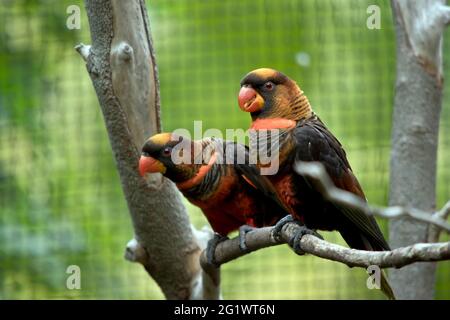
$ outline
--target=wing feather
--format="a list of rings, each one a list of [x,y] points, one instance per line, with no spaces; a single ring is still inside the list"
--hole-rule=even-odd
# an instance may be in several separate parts
[[[300,122],[294,130],[293,135],[295,142],[296,156],[295,161],[317,161],[322,163],[333,181],[338,188],[351,192],[359,196],[365,200],[365,195],[360,185],[352,171],[344,150],[340,143],[327,129],[318,117]],[[389,250],[389,246],[386,241],[375,219],[358,210],[344,207],[338,204],[332,203],[351,223],[364,233],[373,246],[381,250]]]

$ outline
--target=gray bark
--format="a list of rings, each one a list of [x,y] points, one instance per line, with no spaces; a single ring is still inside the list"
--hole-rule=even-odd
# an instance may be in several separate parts
[[[325,259],[340,262],[352,267],[361,267],[376,266],[380,268],[401,268],[415,262],[450,260],[450,242],[434,243],[419,243],[395,249],[391,251],[371,251],[352,249],[328,242],[313,235],[305,234],[300,240],[299,244],[303,252]],[[218,264],[223,264],[243,256],[254,251],[273,246],[287,243],[291,244],[300,228],[298,224],[290,222],[283,226],[280,239],[274,236],[274,227],[269,227],[259,228],[247,234],[246,241],[248,251],[244,252],[240,249],[238,237],[222,242],[216,247],[215,255],[215,259]],[[206,269],[208,266],[205,254],[202,254],[201,259],[203,265]]]
[[[423,0],[419,1],[403,0],[392,0],[393,15],[395,23],[397,46],[397,76],[393,118],[389,205],[413,207],[430,212],[435,210],[436,186],[436,169],[439,123],[442,101],[442,33],[448,21],[448,9],[443,0]],[[408,266],[399,270],[391,270],[390,281],[398,299],[433,299],[434,293],[436,263],[422,263]],[[390,243],[393,248],[403,247],[415,243],[427,242],[428,224],[405,217],[390,221]]]
[[[205,286],[199,261],[202,245],[192,230],[186,210],[182,203],[180,194],[173,183],[158,174],[152,175],[146,181],[138,174],[138,162],[140,155],[140,149],[145,139],[160,130],[159,105],[159,88],[156,65],[145,4],[144,0],[85,0],[91,33],[92,47],[81,45],[76,48],[84,58],[100,103],[122,186],[134,227],[135,239],[129,242],[125,257],[130,260],[140,262],[158,284],[167,299],[214,298],[214,296],[204,295],[201,286]],[[118,213],[112,213],[111,220]],[[217,285],[213,291],[217,295]]]

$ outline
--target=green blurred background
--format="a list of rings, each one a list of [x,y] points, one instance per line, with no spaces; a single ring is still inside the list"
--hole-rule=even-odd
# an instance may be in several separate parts
[[[82,298],[87,299],[160,299],[164,296],[140,265],[127,262],[123,258],[125,244],[133,235],[132,229],[97,100],[84,63],[73,48],[79,42],[90,43],[89,27],[82,1],[66,0],[0,0],[0,299]],[[239,111],[236,100],[240,79],[249,70],[264,66],[276,67],[298,81],[317,112],[346,148],[350,161],[371,203],[381,205],[387,204],[391,117],[395,76],[395,43],[390,6],[387,0],[314,0],[180,1],[155,0],[147,1],[161,82],[163,127],[165,131],[181,128],[193,130],[193,120],[203,120],[203,128],[248,128],[249,116]],[[366,289],[366,271],[310,256],[298,257],[284,245],[254,253],[223,266],[222,295],[228,299],[384,299],[379,291]],[[439,148],[437,206],[441,207],[450,196],[450,99],[446,82]],[[438,269],[436,298],[450,299],[450,262],[441,262]],[[81,6],[81,30],[66,29],[66,8],[74,3]],[[373,3],[381,7],[381,30],[370,30],[366,27],[367,7]],[[66,269],[70,264],[81,267],[81,290],[68,290]],[[200,228],[207,223],[198,209],[188,206],[192,222]],[[450,41],[445,41],[445,70],[450,71]],[[344,244],[338,233],[324,233],[327,240]],[[387,224],[381,220],[383,231],[387,236]]]

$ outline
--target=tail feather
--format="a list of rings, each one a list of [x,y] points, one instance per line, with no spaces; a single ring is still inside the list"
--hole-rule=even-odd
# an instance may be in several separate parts
[[[381,270],[380,288],[382,292],[386,295],[389,300],[396,300],[393,290],[388,281],[388,278],[384,270]],[[363,241],[366,243],[366,250],[373,251],[385,251],[390,249],[379,248],[376,246],[371,245],[371,243],[366,240],[367,241]],[[365,239],[365,236],[361,238]]]
[[[351,248],[370,251],[383,251],[390,250],[388,244],[380,246],[380,242],[372,240],[372,242],[370,238],[363,235],[359,234],[353,230],[344,229],[340,232],[344,239]],[[388,281],[387,276],[383,270],[381,273],[380,286],[381,291],[386,295],[388,299],[392,300],[396,300],[395,295]]]
[[[396,300],[395,294],[394,293],[389,283],[386,275],[384,271],[382,271],[381,274],[381,282],[380,284],[382,292],[387,296],[389,300]]]

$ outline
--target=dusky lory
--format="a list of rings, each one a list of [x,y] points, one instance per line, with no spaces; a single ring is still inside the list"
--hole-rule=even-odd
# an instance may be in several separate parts
[[[334,183],[337,187],[355,194],[366,201],[364,193],[351,168],[342,145],[313,111],[307,98],[296,82],[280,72],[269,68],[262,68],[249,72],[241,81],[241,87],[238,97],[238,102],[241,109],[251,114],[252,123],[250,128],[258,131],[277,129],[278,133],[276,138],[279,144],[276,148],[265,145],[270,142],[258,141],[258,148],[270,148],[278,151],[278,173],[266,176],[273,184],[281,201],[286,205],[294,219],[304,224],[307,228],[315,230],[339,231],[343,238],[351,248],[373,251],[391,250],[374,218],[358,210],[347,208],[325,200],[322,196],[307,179],[296,172],[293,168],[305,161],[316,161],[322,163]],[[388,297],[394,299],[394,293],[382,272],[381,288]]]
[[[276,192],[269,181],[264,178],[253,179],[257,174],[248,179],[240,169],[239,163],[248,163],[248,150],[246,146],[232,142],[214,138],[208,138],[193,141],[185,137],[170,133],[159,133],[149,138],[142,147],[142,153],[139,164],[140,175],[159,172],[174,182],[183,195],[193,204],[201,209],[216,234],[208,245],[207,252],[208,261],[214,265],[214,251],[217,244],[225,239],[230,232],[239,230],[241,250],[247,250],[245,243],[245,234],[254,227],[271,226],[288,214],[287,210],[276,196]],[[247,173],[257,170],[257,166],[251,167],[245,166]]]

